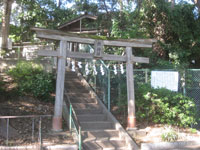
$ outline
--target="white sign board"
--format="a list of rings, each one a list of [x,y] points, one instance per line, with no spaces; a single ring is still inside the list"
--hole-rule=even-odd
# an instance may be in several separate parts
[[[151,86],[154,88],[164,88],[168,89],[172,91],[178,91],[178,86],[179,76],[178,72],[172,71],[151,71]]]

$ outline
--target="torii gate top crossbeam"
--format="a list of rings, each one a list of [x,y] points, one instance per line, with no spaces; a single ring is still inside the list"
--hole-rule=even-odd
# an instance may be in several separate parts
[[[89,38],[83,35],[70,34],[68,33],[63,32],[56,30],[45,29],[39,28],[32,28],[32,30],[36,31],[38,39],[39,38],[43,38],[55,40],[62,40],[70,42],[84,43],[87,44],[94,44],[96,40],[96,39]],[[149,48],[153,47],[152,46],[152,43],[157,41],[154,39],[130,39],[128,40],[120,39],[118,40],[101,40],[103,41],[103,45],[111,46],[128,47]]]

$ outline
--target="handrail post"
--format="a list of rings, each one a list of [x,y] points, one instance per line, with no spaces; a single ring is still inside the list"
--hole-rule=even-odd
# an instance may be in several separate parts
[[[70,110],[69,117],[69,129],[71,132],[72,122],[72,106],[70,102],[70,108],[69,112]]]
[[[35,124],[34,126],[35,120],[36,119],[32,118],[32,141],[34,141],[34,132],[35,128],[34,130],[35,126],[34,128]]]
[[[39,138],[40,150],[42,150],[42,121],[40,116],[39,123]]]
[[[94,89],[96,93],[96,74],[94,77]]]
[[[82,144],[81,131],[81,127],[79,125],[79,150],[83,149],[82,148]]]
[[[9,139],[8,141],[9,137],[9,118],[7,118],[7,130],[6,134],[7,132],[6,144],[8,147],[8,143]]]
[[[108,111],[110,111],[110,71],[107,67],[108,75],[108,90],[107,88],[108,92]]]

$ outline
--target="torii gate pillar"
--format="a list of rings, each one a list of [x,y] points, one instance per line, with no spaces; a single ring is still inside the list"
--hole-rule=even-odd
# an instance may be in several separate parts
[[[133,63],[132,59],[133,61],[132,48],[130,47],[126,47],[126,54],[127,58],[126,67],[127,86],[128,105],[128,116],[127,125],[127,129],[134,129],[136,128],[136,124],[135,107],[135,101],[134,86],[133,69]]]
[[[52,125],[52,130],[55,131],[61,131],[62,129],[62,115],[63,101],[64,89],[65,73],[66,59],[66,55],[68,47],[67,41],[60,41],[59,56],[60,56],[58,60],[58,69],[57,73],[56,88],[56,95],[55,100],[54,113]]]

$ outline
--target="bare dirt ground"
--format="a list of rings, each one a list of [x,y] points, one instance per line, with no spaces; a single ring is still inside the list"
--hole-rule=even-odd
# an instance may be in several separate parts
[[[43,102],[33,98],[29,96],[17,96],[17,91],[14,90],[14,89],[16,85],[12,84],[12,80],[8,77],[4,75],[1,74],[0,78],[0,82],[4,81],[3,84],[4,90],[0,89],[0,116],[16,116],[39,115],[51,115],[53,114],[53,110],[54,102]],[[39,139],[39,118],[37,118],[33,120],[33,118],[19,118],[15,119],[9,119],[9,126],[17,131],[17,135],[12,136],[12,133],[9,134],[9,140],[8,145],[25,145],[30,144],[37,143]],[[61,135],[55,134],[51,131],[52,127],[51,122],[52,117],[42,117],[41,127],[42,131],[42,133],[41,131],[43,143],[56,144],[70,144],[74,143],[74,142],[70,133],[67,128],[67,126],[64,122],[64,130]],[[0,135],[0,146],[6,145],[6,136]],[[4,121],[8,121],[5,118]],[[3,129],[4,131],[7,129]]]

